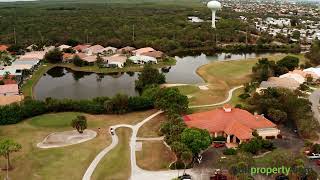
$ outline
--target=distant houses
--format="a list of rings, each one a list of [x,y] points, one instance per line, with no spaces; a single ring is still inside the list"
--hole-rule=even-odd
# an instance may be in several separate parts
[[[271,77],[266,81],[262,81],[259,88],[258,87],[257,92],[259,92],[263,89],[266,89],[272,87],[285,88],[289,89],[294,90],[300,87],[301,84],[305,83],[307,78],[310,77],[311,77],[313,81],[318,80],[320,77],[320,68],[315,68],[311,67],[313,68],[309,68],[302,70],[299,69],[291,71],[278,77]]]

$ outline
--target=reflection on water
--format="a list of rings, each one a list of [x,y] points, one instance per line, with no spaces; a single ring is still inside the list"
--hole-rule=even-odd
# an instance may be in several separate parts
[[[55,67],[46,73],[46,75],[41,78],[35,87],[34,91],[36,99],[44,99],[47,97],[59,98],[84,99],[96,97],[101,96],[112,96],[118,93],[122,93],[127,94],[132,96],[139,94],[135,90],[134,86],[134,82],[137,77],[136,73],[122,73],[100,74],[83,72],[75,71],[65,68],[59,67]]]
[[[74,71],[72,70],[60,67],[55,67],[47,72],[39,81],[35,87],[34,91],[36,99],[45,99],[46,97],[61,98],[84,99],[101,96],[113,96],[118,93],[124,93],[132,96],[138,94],[134,87],[135,87],[135,81],[139,74],[134,72],[119,73],[99,74],[95,73]],[[239,59],[254,58],[258,56],[266,56],[271,54],[262,54],[258,55],[254,53],[250,54],[244,54],[240,55],[234,54],[227,54],[224,53],[213,56],[207,56],[203,54],[196,56],[176,57],[177,61],[176,65],[171,67],[167,67],[160,69],[166,76],[166,81],[169,83],[181,83],[192,84],[203,83],[203,80],[196,74],[196,70],[198,67],[213,61],[222,60],[234,60]]]

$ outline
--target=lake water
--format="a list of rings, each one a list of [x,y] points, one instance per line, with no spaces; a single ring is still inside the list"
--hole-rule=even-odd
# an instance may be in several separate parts
[[[47,72],[39,81],[34,88],[34,94],[37,99],[44,99],[47,97],[60,98],[84,99],[102,96],[113,96],[118,93],[124,93],[132,96],[138,94],[134,87],[138,74],[133,72],[129,73],[120,73],[104,74],[88,73],[73,71],[69,69],[59,67],[55,67]],[[230,60],[254,58],[257,57],[271,55],[267,53],[261,54],[234,54],[228,57],[224,52],[215,56],[207,56],[203,54],[199,56],[176,57],[177,61],[176,65],[162,70],[165,74],[167,83],[201,84],[203,81],[196,73],[196,69],[201,66],[210,62],[219,60]]]

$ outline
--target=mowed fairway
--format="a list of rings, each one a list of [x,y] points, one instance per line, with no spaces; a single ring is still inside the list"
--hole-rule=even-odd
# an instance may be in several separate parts
[[[169,165],[175,160],[175,156],[173,152],[166,146],[165,146],[164,142],[159,140],[160,141],[142,141],[142,150],[136,152],[137,163],[140,168],[147,170],[153,170],[155,171],[160,170],[169,169]]]
[[[216,103],[222,101],[226,98],[228,91],[233,87],[241,85],[250,81],[250,77],[252,68],[258,61],[261,58],[256,58],[252,59],[244,60],[222,61],[215,62],[199,67],[197,73],[208,83],[209,90],[201,90],[193,94],[193,98],[191,98],[190,105],[201,104],[209,104]],[[284,57],[286,55],[275,55],[267,57],[270,60],[278,60]]]
[[[131,135],[132,132],[130,128],[120,128],[116,130],[116,134],[118,135],[119,141],[118,145],[107,154],[100,162],[95,170],[93,174],[92,179],[97,180],[128,180],[130,176],[131,167],[130,166],[130,148],[129,143]]]
[[[43,140],[49,133],[64,131],[72,129],[70,125],[71,120],[82,113],[72,113],[74,112],[48,114],[35,117],[14,125],[1,126],[0,135],[2,137],[7,137],[16,141],[22,145],[21,151],[17,153],[13,153],[11,157],[12,164],[15,168],[10,174],[10,179],[25,179],[40,180],[44,179],[49,180],[64,179],[73,180],[77,180],[81,179],[86,169],[94,158],[100,151],[111,143],[111,138],[109,132],[109,126],[123,123],[128,124],[135,124],[152,114],[155,110],[130,113],[123,115],[89,115],[85,114],[88,120],[88,128],[97,131],[99,127],[101,130],[97,137],[87,142],[60,148],[44,149],[40,149],[36,147],[36,144]],[[3,167],[5,163],[5,159],[1,157],[0,162],[1,167]],[[0,179],[3,179],[5,175],[5,171],[0,171]]]

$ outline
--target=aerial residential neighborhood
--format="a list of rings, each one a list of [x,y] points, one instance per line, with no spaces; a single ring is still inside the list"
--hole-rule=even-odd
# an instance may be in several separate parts
[[[7,180],[61,180],[151,180],[318,180],[320,176],[320,2],[310,0],[290,0],[286,1],[264,0],[235,1],[231,0],[211,1],[181,0],[138,0],[134,1],[120,0],[74,0],[56,1],[32,0],[28,1],[10,0],[0,1],[0,178]]]

